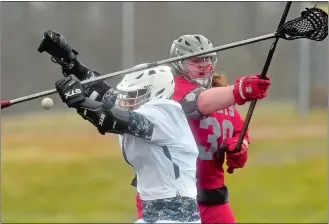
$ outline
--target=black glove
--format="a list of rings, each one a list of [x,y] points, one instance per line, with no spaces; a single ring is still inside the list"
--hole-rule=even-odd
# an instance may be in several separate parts
[[[43,39],[38,48],[38,51],[41,53],[45,51],[52,56],[51,58],[53,62],[61,65],[62,69],[62,73],[63,73],[65,77],[71,74],[78,75],[80,74],[76,73],[85,68],[84,66],[77,62],[76,55],[78,55],[78,52],[73,49],[72,48],[67,42],[61,34],[59,33],[48,30],[48,31],[43,34]],[[82,71],[85,73],[88,71]]]
[[[81,103],[85,101],[85,96],[83,91],[83,87],[79,79],[77,78],[73,75],[70,75],[67,77],[59,80],[55,83],[56,89],[60,96],[63,102],[67,104],[68,107],[78,108],[79,107]]]
[[[70,46],[61,34],[50,30],[49,30],[43,34],[43,39],[38,48],[38,51],[41,53],[45,51],[55,58],[58,59],[62,59],[67,63],[68,63],[75,59],[78,52],[71,48]]]

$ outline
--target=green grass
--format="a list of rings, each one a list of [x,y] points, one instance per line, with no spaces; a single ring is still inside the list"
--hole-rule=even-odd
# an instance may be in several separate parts
[[[100,136],[88,122],[82,120],[73,113],[62,114],[44,113],[34,116],[8,117],[2,118],[2,157],[1,222],[58,222],[131,222],[135,220],[135,189],[129,185],[133,175],[132,168],[123,161],[115,135]],[[328,144],[327,111],[316,111],[304,119],[296,118],[291,107],[275,107],[261,106],[256,109],[251,125],[251,137],[253,141],[250,147],[248,164],[244,169],[238,170],[232,175],[226,175],[226,182],[230,190],[230,200],[238,221],[246,223],[263,222],[328,222],[328,189],[327,172],[328,168],[327,153]]]
[[[247,166],[243,170],[239,170],[233,175],[227,175],[226,182],[230,190],[230,199],[233,208],[239,221],[247,223],[257,222],[261,222],[265,223],[272,222],[280,223],[285,222],[299,223],[303,222],[310,223],[328,222],[328,193],[327,172],[328,168],[327,153],[325,149],[327,143],[327,139],[300,139],[296,138],[280,142],[270,141],[262,141],[254,143]]]
[[[51,162],[16,163],[12,162],[4,163],[3,168],[2,205],[2,222],[103,222],[130,221],[134,220],[134,200],[135,190],[129,186],[129,182],[132,176],[132,172],[130,168],[117,159],[100,158],[81,161]]]

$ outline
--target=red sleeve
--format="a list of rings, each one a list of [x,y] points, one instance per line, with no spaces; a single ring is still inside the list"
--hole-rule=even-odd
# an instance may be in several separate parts
[[[236,108],[234,106],[234,128],[233,137],[239,137],[242,131],[243,126],[244,122],[244,118],[243,120],[240,114]],[[250,140],[248,132],[249,132],[248,128],[244,138],[248,141],[248,144],[250,144]]]

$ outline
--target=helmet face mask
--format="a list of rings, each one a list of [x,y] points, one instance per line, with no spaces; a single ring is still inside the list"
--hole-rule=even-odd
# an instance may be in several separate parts
[[[184,77],[188,81],[207,88],[211,87],[211,82],[217,61],[217,53],[211,53],[203,56],[186,59],[182,61],[175,62],[171,65],[180,73],[178,74]],[[194,35],[183,35],[173,42],[170,52],[170,56],[171,58],[188,54],[199,52],[204,50],[208,50],[213,48],[212,43],[208,39],[201,35],[196,34]]]
[[[149,89],[137,89],[139,90],[129,91],[130,92],[119,91],[118,99],[118,103],[119,107],[125,110],[133,110],[138,108],[142,105],[150,100],[150,93]]]
[[[117,89],[118,93],[116,105],[120,108],[124,110],[133,110],[138,108],[145,103],[154,99],[162,99],[160,98],[169,99],[174,91],[175,85],[172,72],[170,67],[166,66],[159,66],[154,68],[146,69],[125,75],[121,82],[117,85]],[[136,67],[141,65],[137,65]]]
[[[200,85],[205,87],[209,85],[211,82],[212,77],[214,72],[214,58],[212,57],[198,57],[194,58],[190,58],[179,62],[179,65],[182,71],[185,71],[181,74],[188,77],[184,77],[192,82],[194,82]]]

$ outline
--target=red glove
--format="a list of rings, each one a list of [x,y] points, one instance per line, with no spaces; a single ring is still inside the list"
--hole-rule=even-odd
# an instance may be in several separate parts
[[[260,75],[256,75],[254,76],[249,76],[237,78],[235,83],[234,86],[233,92],[235,100],[238,105],[242,105],[246,103],[248,101],[261,99],[267,96],[267,91],[271,83],[270,79],[267,75],[265,79],[260,79]]]
[[[229,173],[233,173],[233,170],[236,168],[243,168],[246,162],[247,162],[248,154],[248,141],[245,139],[244,139],[239,152],[234,152],[237,146],[237,144],[239,137],[232,137],[227,139],[226,139],[224,143],[226,150],[226,163],[228,167],[227,172]]]

